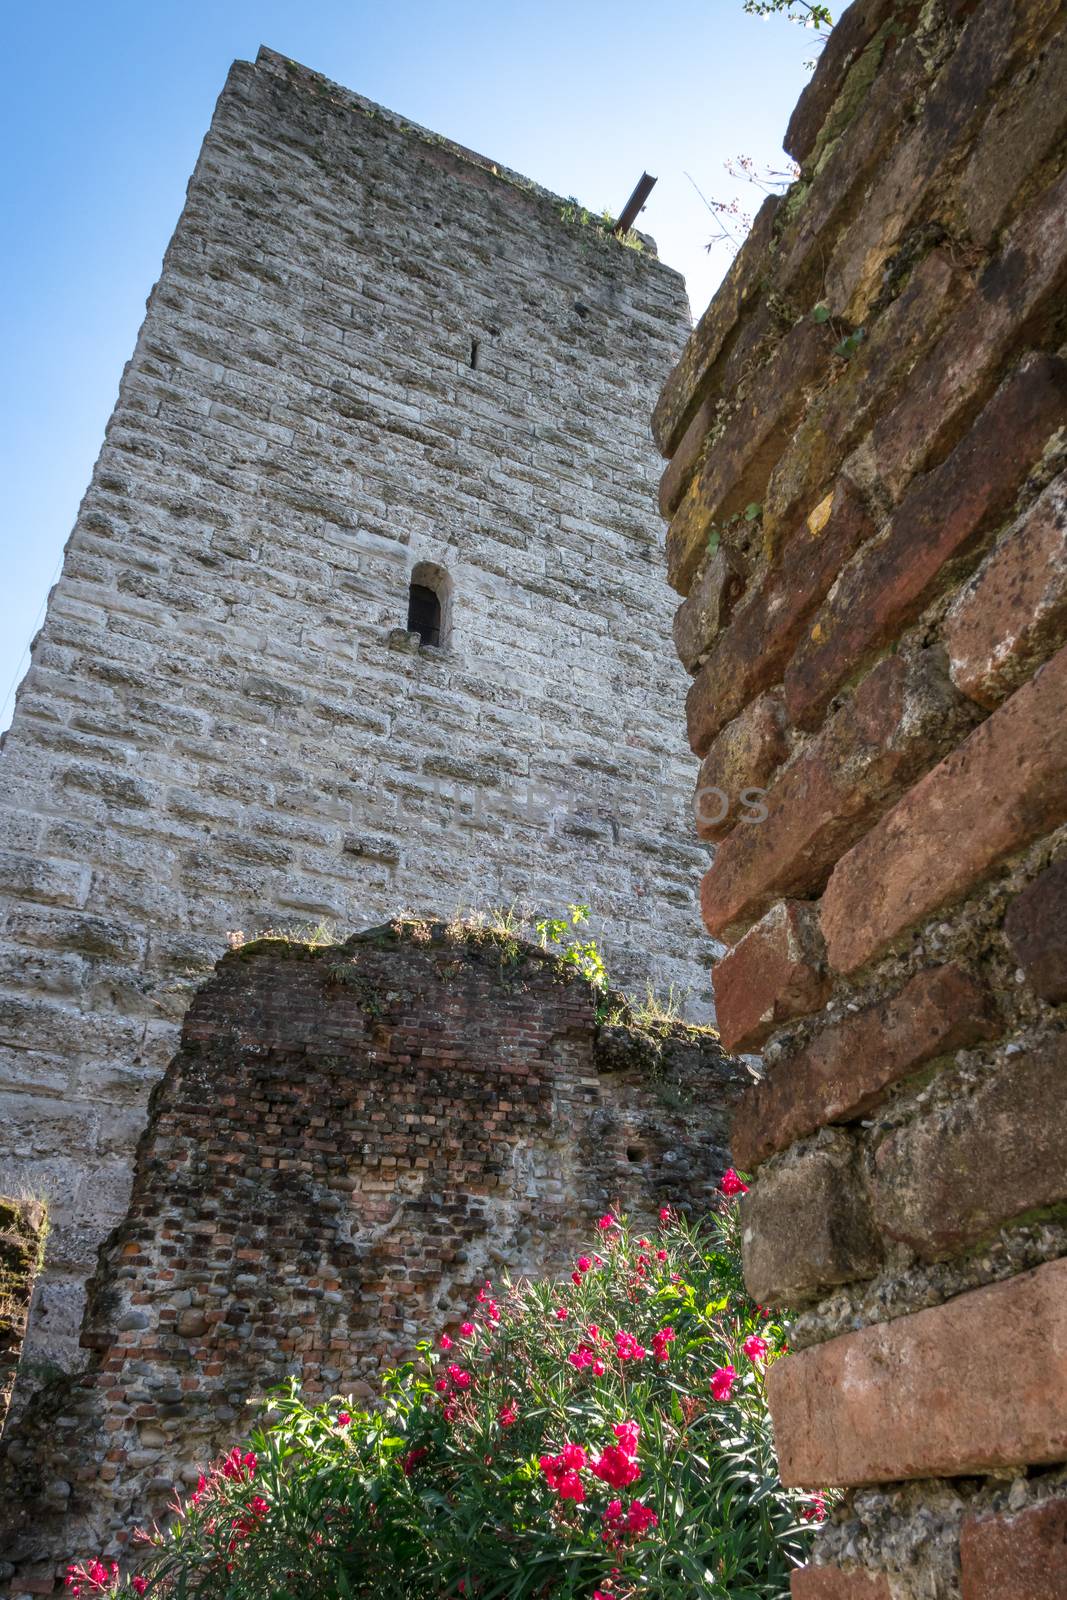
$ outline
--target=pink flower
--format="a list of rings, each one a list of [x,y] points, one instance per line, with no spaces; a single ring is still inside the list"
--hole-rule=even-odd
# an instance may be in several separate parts
[[[638,1500],[632,1500],[627,1515],[626,1523],[627,1531],[638,1536],[650,1529],[658,1526],[658,1517],[656,1513]]]
[[[571,1273],[571,1280],[576,1286],[580,1286],[582,1282],[582,1274],[576,1270]]]
[[[340,1411],[337,1415],[337,1423],[338,1427],[343,1428],[348,1427],[351,1422],[351,1415],[346,1411]]]
[[[669,1357],[668,1345],[675,1340],[674,1328],[668,1325],[654,1334],[652,1342],[653,1353],[656,1360],[665,1362]]]
[[[486,1304],[490,1300],[492,1289],[491,1281],[486,1279],[483,1288],[478,1291],[476,1298],[479,1304]]]
[[[820,1523],[826,1520],[827,1511],[824,1493],[820,1491],[812,1495],[810,1503],[800,1508],[800,1517],[806,1521],[814,1521]]]
[[[743,1343],[744,1354],[754,1363],[765,1359],[769,1349],[768,1340],[756,1335],[750,1335]]]
[[[593,1374],[598,1377],[604,1375],[606,1369],[604,1361],[598,1357],[593,1360],[591,1366]]]
[[[475,1331],[475,1325],[468,1321],[461,1324],[460,1330],[461,1334],[464,1338],[468,1338],[472,1337]]]
[[[142,1576],[138,1575],[131,1578],[131,1586],[136,1594],[140,1596],[146,1593],[148,1586],[148,1579]]]
[[[410,1450],[402,1457],[401,1464],[405,1476],[410,1477],[418,1464],[428,1455],[427,1447],[418,1447]]]
[[[465,1390],[471,1386],[471,1375],[454,1363],[448,1366],[448,1374],[457,1389]]]
[[[659,1222],[664,1225],[669,1223],[672,1219],[673,1214],[672,1209],[668,1204],[660,1208],[659,1213]]]
[[[555,1310],[555,1315],[558,1321],[566,1321],[569,1315],[568,1307],[557,1307]]]
[[[622,1516],[622,1501],[616,1498],[610,1501],[604,1513],[604,1520],[609,1521],[614,1521],[618,1519]]]
[[[632,1420],[613,1425],[613,1432],[620,1448],[628,1455],[635,1456],[637,1452],[640,1429],[638,1424]]]
[[[450,1349],[453,1345],[453,1341],[447,1333],[442,1333],[440,1340],[440,1348],[444,1350]]]
[[[442,1377],[435,1381],[435,1388],[437,1392],[443,1394],[447,1392],[450,1386],[447,1378]]]
[[[570,1499],[577,1503],[583,1502],[585,1498],[584,1488],[577,1472],[566,1472],[560,1476],[555,1486],[561,1499]]]
[[[508,1427],[518,1421],[519,1413],[513,1402],[508,1401],[499,1408],[498,1413],[498,1420],[502,1426]]]
[[[609,1214],[605,1214],[598,1219],[597,1226],[601,1231],[606,1231],[614,1228],[618,1226],[616,1219]]]
[[[641,1471],[637,1463],[627,1451],[615,1445],[607,1446],[593,1462],[590,1469],[594,1475],[615,1489],[625,1488],[641,1476]]]
[[[561,1452],[555,1456],[542,1455],[539,1459],[540,1466],[551,1488],[557,1492],[561,1498],[582,1502],[585,1497],[579,1475],[588,1463],[584,1448],[572,1443],[566,1443]]]
[[[640,1345],[633,1335],[623,1332],[617,1332],[615,1336],[616,1352],[619,1360],[643,1360],[648,1352]]]
[[[578,1257],[576,1265],[579,1272],[584,1274],[590,1270],[592,1263],[589,1257],[585,1256]]]
[[[743,1182],[734,1169],[730,1167],[724,1174],[721,1184],[722,1193],[731,1197],[748,1191],[748,1185]]]
[[[663,1261],[667,1260],[667,1251],[662,1249],[656,1251],[656,1260]]]
[[[731,1397],[733,1387],[737,1380],[737,1374],[732,1365],[715,1369],[710,1381],[710,1387],[714,1398],[719,1401],[728,1401]]]
[[[594,1353],[589,1346],[583,1344],[576,1350],[569,1353],[567,1359],[577,1370],[593,1364],[594,1359]]]

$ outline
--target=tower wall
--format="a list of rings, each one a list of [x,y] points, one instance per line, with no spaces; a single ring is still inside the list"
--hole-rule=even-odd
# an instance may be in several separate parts
[[[682,280],[645,248],[627,248],[570,204],[270,53],[232,68],[207,136],[47,612],[0,759],[0,1192],[40,1191],[51,1201],[53,1226],[30,1354],[67,1362],[75,1352],[84,1281],[103,1233],[123,1214],[148,1091],[173,1051],[189,991],[225,947],[226,932],[328,920],[355,928],[402,909],[439,914],[504,901],[550,910],[580,898],[594,905],[615,982],[701,987],[694,892],[702,857],[686,824],[692,765],[679,731],[683,678],[667,647],[672,606],[663,580],[647,413],[689,327]],[[436,649],[407,631],[409,581],[427,565],[443,596],[445,637]]]

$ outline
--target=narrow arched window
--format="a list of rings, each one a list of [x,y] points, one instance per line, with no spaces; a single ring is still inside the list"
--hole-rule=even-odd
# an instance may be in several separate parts
[[[412,571],[409,588],[407,628],[409,632],[418,634],[422,646],[441,647],[446,643],[449,621],[450,580],[445,570],[436,564],[423,562],[416,565]]]

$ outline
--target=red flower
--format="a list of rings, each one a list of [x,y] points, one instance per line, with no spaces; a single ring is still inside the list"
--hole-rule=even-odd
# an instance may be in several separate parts
[[[667,1251],[662,1249],[656,1251],[657,1260],[664,1261],[667,1259]]]
[[[665,1362],[669,1357],[668,1345],[675,1340],[674,1328],[668,1325],[654,1334],[652,1342],[653,1353],[656,1360]]]
[[[737,1380],[737,1373],[731,1364],[716,1369],[711,1378],[710,1385],[713,1396],[717,1401],[728,1401],[731,1397],[733,1387]]]
[[[636,1456],[640,1430],[638,1424],[632,1420],[613,1425],[613,1432],[620,1448],[628,1455]]]
[[[609,1214],[605,1214],[598,1219],[597,1226],[602,1231],[606,1231],[614,1228],[618,1226],[616,1219]]]
[[[743,1349],[746,1356],[753,1362],[762,1361],[768,1353],[769,1345],[767,1340],[757,1335],[751,1335],[743,1342]]]
[[[349,1426],[351,1422],[351,1415],[346,1411],[340,1411],[337,1416],[337,1423],[340,1428],[344,1428]]]
[[[748,1185],[743,1182],[734,1169],[730,1167],[724,1174],[721,1185],[722,1192],[726,1195],[731,1197],[748,1191]]]
[[[555,1310],[555,1315],[558,1321],[566,1321],[569,1315],[568,1307],[557,1307]]]
[[[454,1363],[449,1365],[447,1372],[457,1389],[464,1390],[470,1387],[471,1381],[471,1374]]]
[[[444,1350],[450,1349],[453,1345],[453,1341],[447,1333],[442,1333],[440,1340],[440,1348]]]
[[[461,1324],[460,1329],[461,1334],[464,1338],[468,1338],[472,1337],[475,1331],[475,1326],[471,1321],[467,1321]]]
[[[492,1288],[490,1280],[485,1280],[484,1287],[477,1292],[477,1299],[478,1303],[485,1304],[489,1302],[491,1296]]]
[[[249,1452],[242,1454],[236,1445],[229,1453],[222,1465],[222,1472],[225,1477],[241,1481],[254,1477],[256,1471],[257,1459],[255,1453]]]
[[[673,1214],[672,1209],[668,1204],[659,1209],[659,1220],[661,1224],[665,1225],[669,1223],[672,1219]]]
[[[142,1576],[138,1575],[131,1578],[131,1585],[135,1593],[140,1596],[146,1593],[148,1586],[148,1579]]]
[[[808,1521],[822,1522],[826,1520],[827,1511],[824,1493],[820,1491],[812,1495],[810,1503],[800,1508],[800,1515],[803,1520]]]
[[[498,1420],[502,1426],[508,1427],[518,1421],[519,1413],[513,1402],[508,1401],[499,1408],[498,1413]]]
[[[578,1503],[585,1501],[584,1489],[579,1477],[580,1471],[588,1464],[584,1448],[569,1442],[558,1455],[551,1457],[543,1454],[538,1461],[550,1486],[564,1499],[570,1499]]]
[[[582,1274],[576,1270],[571,1273],[571,1280],[576,1286],[580,1286],[582,1282]]]
[[[418,1447],[410,1450],[402,1457],[401,1464],[405,1476],[410,1477],[418,1463],[428,1455],[427,1447]]]
[[[602,1359],[598,1357],[592,1361],[592,1371],[595,1376],[602,1376],[605,1372],[606,1368]]]
[[[583,1274],[589,1271],[592,1264],[590,1258],[586,1256],[580,1256],[576,1263],[578,1271]]]
[[[632,1500],[627,1514],[626,1525],[627,1531],[638,1536],[650,1529],[658,1526],[658,1517],[656,1513],[638,1500]]]
[[[594,1358],[594,1353],[589,1346],[583,1344],[576,1350],[569,1353],[567,1359],[577,1370],[593,1364]]]
[[[646,1349],[640,1345],[634,1336],[624,1332],[617,1332],[615,1336],[616,1352],[619,1360],[643,1360],[647,1353]]]
[[[641,1471],[636,1461],[623,1449],[617,1446],[607,1446],[590,1466],[593,1474],[613,1488],[620,1489],[627,1487],[641,1476]]]

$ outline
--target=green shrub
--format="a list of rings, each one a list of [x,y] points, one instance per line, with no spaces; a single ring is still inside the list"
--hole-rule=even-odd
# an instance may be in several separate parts
[[[713,1218],[698,1227],[664,1209],[655,1238],[635,1237],[623,1218],[602,1217],[594,1247],[578,1259],[566,1284],[516,1282],[482,1289],[467,1321],[418,1348],[417,1359],[385,1375],[381,1405],[368,1413],[337,1400],[309,1407],[293,1385],[273,1396],[271,1413],[250,1439],[204,1475],[196,1492],[177,1504],[172,1528],[159,1538],[143,1593],[234,1600],[314,1600],[329,1596],[408,1600],[436,1597],[580,1597],[584,1600],[775,1600],[788,1594],[790,1568],[803,1561],[823,1501],[784,1490],[777,1479],[763,1375],[781,1349],[781,1330],[747,1299],[740,1274],[737,1205],[726,1194]],[[130,1593],[101,1568],[96,1592]],[[71,1576],[85,1594],[93,1592],[81,1568]],[[739,1193],[740,1180],[728,1173],[724,1189]]]

